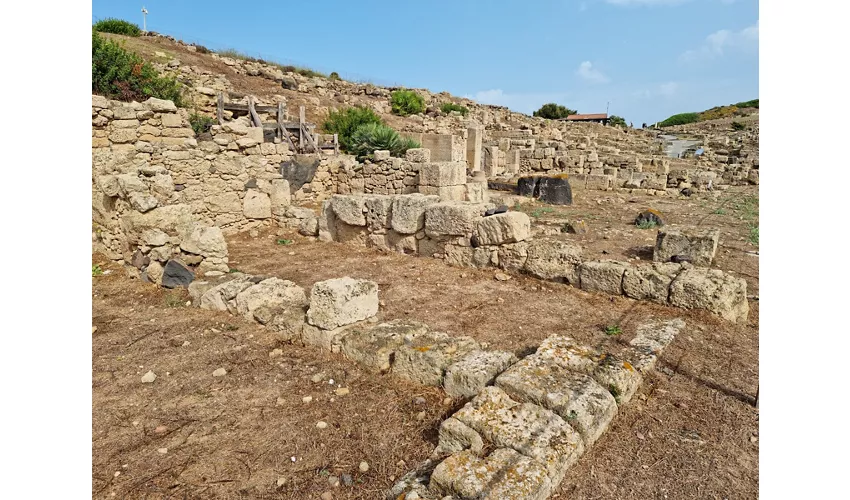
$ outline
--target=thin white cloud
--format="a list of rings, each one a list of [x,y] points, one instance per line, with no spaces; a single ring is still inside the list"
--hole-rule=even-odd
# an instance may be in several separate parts
[[[658,86],[651,89],[643,89],[632,92],[632,96],[638,99],[649,99],[657,97],[666,97],[668,98],[674,96],[679,91],[680,85],[678,81],[670,81],[658,85]]]
[[[753,25],[736,32],[727,29],[719,30],[707,36],[701,46],[696,49],[689,50],[680,55],[680,59],[685,62],[689,62],[720,57],[730,51],[737,50],[751,50],[758,47],[759,37],[759,20]]]
[[[584,61],[579,66],[575,73],[583,79],[592,83],[607,83],[611,80],[597,69],[595,69],[590,61]]]

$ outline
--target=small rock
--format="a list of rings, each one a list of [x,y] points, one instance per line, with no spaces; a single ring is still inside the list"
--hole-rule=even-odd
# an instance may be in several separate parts
[[[421,405],[425,405],[427,402],[424,397],[418,396],[413,400],[414,405],[421,406]]]
[[[419,494],[415,491],[411,491],[405,496],[405,500],[418,500],[421,498]]]
[[[344,396],[349,394],[350,390],[347,388],[340,387],[335,390],[336,395],[339,396]]]
[[[278,357],[283,355],[283,353],[282,349],[278,348],[276,348],[269,353],[269,357],[274,358],[274,357]]]
[[[328,478],[328,482],[331,487],[338,487],[340,484],[340,480],[338,477],[334,476],[329,476]]]
[[[141,382],[144,383],[153,383],[156,379],[157,378],[156,374],[152,371],[148,371],[148,372],[144,374],[141,378]]]
[[[328,380],[328,384],[330,385],[334,385],[335,381],[332,378]]]
[[[351,476],[347,474],[343,474],[342,473],[341,478],[343,485],[347,486],[351,486],[353,484],[353,480]]]
[[[451,397],[447,397],[443,399],[442,404],[445,406],[450,406],[453,402],[453,401]]]
[[[318,423],[317,421],[316,427],[319,429],[323,429],[327,428],[328,424],[327,423],[323,421],[319,421]]]
[[[508,275],[504,273],[499,272],[494,275],[494,278],[499,281],[506,281],[508,280],[512,278]]]
[[[183,348],[184,347],[185,347],[190,345],[190,341],[187,340],[182,343]]]
[[[167,454],[168,450],[168,448],[160,448],[156,451],[161,454]]]
[[[465,273],[461,273],[460,277],[462,278],[466,278],[467,276],[467,274]]]
[[[384,300],[380,300],[379,302],[379,306],[381,307],[385,307],[386,305],[385,301]]]
[[[221,377],[227,374],[227,373],[226,369],[222,368],[218,368],[211,374],[215,377]]]
[[[166,426],[162,425],[158,426],[157,426],[154,431],[157,434],[163,434],[167,432],[168,430],[168,428]]]
[[[259,236],[259,232],[255,229],[253,229],[249,231],[249,236],[253,238],[257,238]]]
[[[276,405],[278,406],[282,406],[286,404],[286,402],[285,398],[281,397],[278,397],[276,401]]]
[[[367,462],[363,461],[361,461],[359,465],[359,468],[360,472],[364,473],[368,471],[369,469],[369,465]]]
[[[332,500],[333,498],[333,496],[331,492],[328,491],[321,494],[321,500]]]
[[[121,471],[115,471],[114,473],[114,477],[118,477],[121,473]]]
[[[421,411],[416,415],[416,419],[420,421],[424,420],[426,416],[426,412],[425,411]]]
[[[279,488],[285,485],[287,481],[285,477],[282,476],[278,478],[276,482],[277,487]]]
[[[319,373],[312,376],[311,379],[312,382],[317,383],[321,382],[324,377],[324,374],[320,373]]]
[[[92,334],[94,334],[97,330],[97,326],[93,326],[92,329]]]
[[[312,396],[306,396],[302,397],[302,402],[305,403],[310,403],[312,400],[313,399]]]

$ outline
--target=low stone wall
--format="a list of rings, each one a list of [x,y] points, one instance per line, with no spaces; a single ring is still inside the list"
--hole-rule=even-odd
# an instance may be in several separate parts
[[[484,216],[495,207],[491,204],[462,201],[441,201],[437,196],[413,195],[336,195],[325,201],[318,222],[302,233],[323,240],[444,259],[449,264],[466,267],[494,267],[527,273],[541,279],[565,282],[587,291],[626,296],[638,300],[646,300],[687,309],[705,309],[732,322],[746,322],[749,310],[746,294],[746,281],[718,270],[694,266],[688,262],[662,262],[640,265],[610,260],[586,262],[582,257],[582,249],[564,236],[531,237],[529,217],[520,211]],[[687,245],[671,245],[673,238],[658,244],[668,252],[677,251],[711,261],[716,245],[716,235],[706,236],[710,255],[705,257],[693,237]]]

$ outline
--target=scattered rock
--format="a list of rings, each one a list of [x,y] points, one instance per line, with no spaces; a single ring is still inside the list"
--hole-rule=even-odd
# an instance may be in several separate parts
[[[311,378],[311,381],[315,383],[318,383],[322,381],[324,377],[324,374],[322,373],[316,373],[318,374],[314,374]]]
[[[565,227],[566,232],[574,234],[585,234],[588,232],[588,228],[586,222],[582,220],[572,221],[566,223],[564,227]]]
[[[215,377],[221,377],[227,374],[227,373],[226,369],[222,368],[219,368],[215,370],[212,375]]]
[[[334,476],[329,476],[328,478],[328,482],[331,487],[339,487],[340,483],[340,479],[338,477]]]
[[[168,430],[167,426],[161,425],[159,426],[158,426],[154,429],[154,433],[159,434],[165,434]]]
[[[494,275],[494,278],[498,281],[506,281],[511,279],[510,275],[503,273],[499,272]]]
[[[344,396],[349,394],[350,392],[351,391],[347,388],[341,387],[335,390],[336,395],[339,396]]]
[[[647,209],[639,214],[635,221],[635,225],[638,226],[645,223],[654,222],[656,226],[662,226],[664,225],[663,221],[661,217],[661,213],[656,210],[652,209]]]
[[[333,496],[331,492],[327,491],[321,494],[321,500],[332,500],[333,498]]]
[[[305,396],[301,398],[303,403],[308,403],[312,402],[312,396]]]
[[[168,450],[168,448],[160,448],[156,451],[161,454],[167,454]]]
[[[323,429],[327,428],[328,424],[327,423],[323,421],[319,421],[318,423],[317,421],[316,427],[319,429]]]
[[[353,484],[353,480],[351,476],[347,474],[342,474],[341,477],[342,483],[346,486],[350,486]]]
[[[144,383],[153,383],[156,379],[157,378],[156,374],[152,371],[148,371],[148,372],[144,374],[141,378],[141,382]]]
[[[421,406],[427,404],[427,402],[424,397],[418,396],[413,400],[413,404],[417,406]]]
[[[163,270],[162,281],[162,286],[167,288],[184,287],[188,287],[190,283],[194,280],[194,273],[185,265],[179,261],[171,259],[166,264]]]
[[[269,353],[269,357],[274,358],[274,357],[278,357],[283,355],[283,353],[282,349],[278,348],[276,348]]]
[[[359,471],[363,473],[367,472],[369,469],[369,464],[365,461],[361,461],[358,468],[359,468]]]

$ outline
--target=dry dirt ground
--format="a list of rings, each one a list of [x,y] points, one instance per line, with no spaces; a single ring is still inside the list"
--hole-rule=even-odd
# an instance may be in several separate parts
[[[439,423],[463,402],[444,405],[442,391],[367,373],[336,355],[322,354],[318,349],[278,344],[273,333],[230,315],[185,307],[186,295],[127,278],[119,268],[93,280],[93,479],[95,498],[152,498],[317,498],[328,490],[337,498],[377,498],[398,477],[433,450]],[[630,339],[637,325],[648,319],[682,317],[688,325],[665,352],[655,374],[647,379],[638,396],[620,412],[612,427],[568,473],[557,495],[561,498],[600,499],[643,498],[756,498],[758,494],[758,411],[752,406],[758,383],[758,301],[751,301],[750,322],[734,326],[713,315],[595,294],[517,274],[505,282],[493,280],[494,271],[451,267],[440,261],[313,241],[278,230],[229,238],[231,267],[248,273],[280,276],[308,288],[316,281],[345,275],[379,282],[382,319],[413,318],[456,335],[468,335],[499,348],[526,354],[550,334],[568,334],[583,342],[614,350]],[[758,259],[742,253],[758,248],[743,240],[758,217],[714,213],[717,201],[695,198],[665,207],[655,198],[597,203],[594,196],[581,196],[574,206],[539,215],[538,219],[583,216],[591,231],[579,237],[589,257],[594,248],[606,248],[612,258],[625,258],[633,247],[650,246],[656,231],[629,228],[638,208],[654,203],[674,222],[685,223],[709,213],[729,235],[722,236],[717,267],[735,270],[758,290]],[[328,477],[351,474],[353,486],[329,487]],[[618,324],[624,333],[616,338],[604,335],[603,328]],[[150,369],[159,376],[153,384],[141,384],[140,377]],[[349,387],[350,395],[335,396],[333,387]],[[372,467],[364,475],[356,468],[363,459]],[[229,370],[223,378],[211,376],[219,366]],[[324,431],[315,428],[319,419],[330,424]],[[757,192],[744,190],[735,196],[757,196]],[[275,347],[283,351],[279,357],[268,356]],[[321,383],[310,378],[324,372]]]

